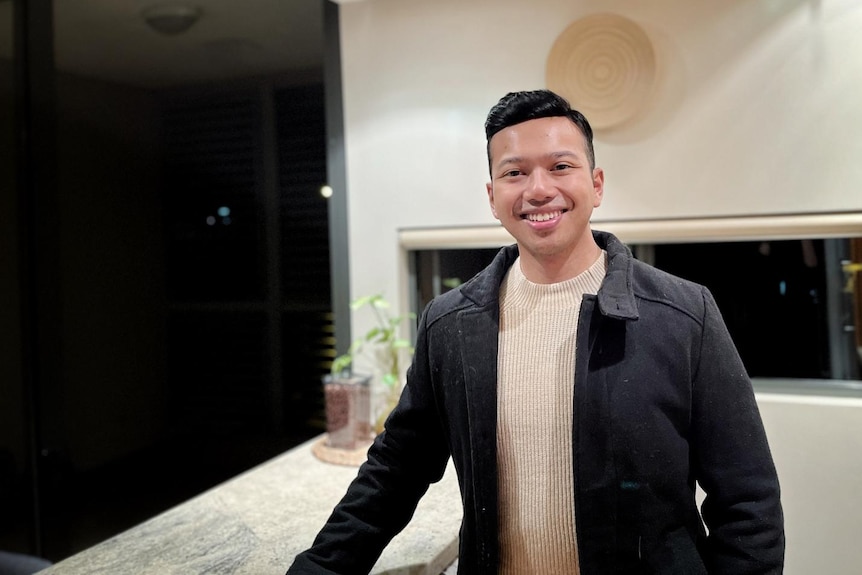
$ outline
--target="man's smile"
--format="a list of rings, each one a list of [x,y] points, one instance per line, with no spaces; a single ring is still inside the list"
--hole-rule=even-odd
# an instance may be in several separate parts
[[[533,222],[543,222],[560,218],[562,214],[568,211],[564,209],[562,210],[557,210],[550,212],[536,212],[521,214],[520,218]]]
[[[527,222],[534,228],[539,229],[537,226],[544,228],[555,225],[560,221],[565,213],[570,210],[555,210],[551,212],[529,212],[521,215],[521,220]]]

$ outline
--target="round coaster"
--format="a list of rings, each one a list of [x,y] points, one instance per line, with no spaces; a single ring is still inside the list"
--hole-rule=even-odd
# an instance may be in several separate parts
[[[594,128],[608,128],[619,124],[635,116],[646,102],[652,90],[656,76],[656,60],[654,48],[644,30],[631,20],[615,14],[600,13],[585,17],[574,22],[559,35],[549,53],[546,64],[546,81],[548,88],[567,98],[573,107],[583,113]]]
[[[373,440],[371,440],[355,449],[351,450],[331,447],[327,445],[328,434],[322,434],[324,435],[312,444],[312,452],[316,457],[322,461],[333,464],[357,467],[366,461],[367,455],[367,451]]]

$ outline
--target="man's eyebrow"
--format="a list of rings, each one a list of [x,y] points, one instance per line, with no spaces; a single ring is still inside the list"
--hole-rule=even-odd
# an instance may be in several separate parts
[[[569,157],[576,158],[580,158],[580,155],[576,151],[562,150],[560,151],[552,152],[545,155],[546,158],[555,160]],[[502,159],[496,166],[497,169],[504,167],[510,164],[518,164],[523,162],[526,158],[519,156],[510,156]]]
[[[554,159],[557,159],[567,157],[571,157],[578,158],[581,156],[577,152],[573,151],[565,150],[549,153],[547,157]]]
[[[518,156],[510,156],[512,157],[507,157],[503,159],[498,163],[496,167],[500,168],[509,164],[518,164],[523,162],[525,158]]]

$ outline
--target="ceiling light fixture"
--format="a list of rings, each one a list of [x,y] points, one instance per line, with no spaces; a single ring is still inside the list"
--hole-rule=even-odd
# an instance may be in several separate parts
[[[146,23],[154,30],[164,35],[177,35],[186,31],[199,20],[202,14],[201,9],[195,6],[178,3],[172,3],[170,4],[160,4],[149,7],[143,10],[142,15]]]

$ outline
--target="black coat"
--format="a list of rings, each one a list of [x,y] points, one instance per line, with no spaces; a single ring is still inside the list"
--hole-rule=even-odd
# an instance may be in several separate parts
[[[752,387],[712,297],[706,288],[661,272],[634,259],[627,247],[613,236],[596,231],[595,238],[608,253],[608,271],[598,295],[585,295],[579,318],[574,399],[573,448],[577,544],[582,575],[636,573],[713,574],[781,573],[784,554],[783,518],[776,475]],[[356,478],[309,550],[297,557],[289,573],[367,573],[389,540],[406,525],[429,483],[440,480],[451,454],[458,477],[464,509],[460,541],[459,574],[496,574],[498,569],[496,431],[496,401],[499,287],[518,250],[513,246],[502,249],[488,268],[460,287],[434,299],[426,308],[419,325],[414,359],[400,402],[372,447]],[[703,523],[695,503],[695,480],[704,488]]]

